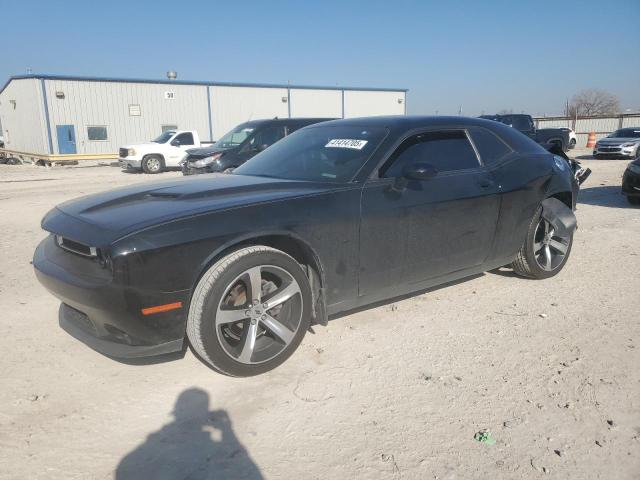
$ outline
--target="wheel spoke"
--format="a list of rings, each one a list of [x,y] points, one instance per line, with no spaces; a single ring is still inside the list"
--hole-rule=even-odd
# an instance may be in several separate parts
[[[250,363],[253,352],[254,351],[258,328],[257,322],[248,322],[248,328],[246,328],[246,333],[243,340],[244,341],[240,355],[238,356],[238,360],[245,363]]]
[[[264,302],[267,306],[266,308],[270,309],[283,303],[291,298],[301,292],[297,283],[294,281],[285,287],[280,290],[276,291],[269,299]]]
[[[239,309],[235,309],[229,310],[218,309],[216,316],[216,324],[224,324],[233,323],[247,318],[246,312],[246,308]]]
[[[569,247],[560,241],[554,239],[550,239],[549,246],[555,250],[562,254],[566,254],[568,248]]]
[[[552,262],[551,256],[551,252],[549,246],[550,245],[545,245],[544,250],[545,265],[548,270],[552,269],[551,268],[551,260]]]
[[[249,279],[250,284],[248,289],[247,289],[251,296],[250,301],[254,303],[259,303],[261,300],[262,278],[261,271],[261,266],[250,268],[247,272]]]
[[[279,338],[287,345],[291,342],[296,332],[290,331],[287,327],[270,315],[266,315],[266,318],[263,318],[260,320],[262,324]]]

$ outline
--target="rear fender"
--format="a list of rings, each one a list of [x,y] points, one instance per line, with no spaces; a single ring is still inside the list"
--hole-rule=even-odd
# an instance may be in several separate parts
[[[542,202],[543,211],[542,212],[542,217],[549,222],[560,236],[568,236],[572,234],[577,227],[577,220],[572,210],[562,202],[556,198],[548,198]]]

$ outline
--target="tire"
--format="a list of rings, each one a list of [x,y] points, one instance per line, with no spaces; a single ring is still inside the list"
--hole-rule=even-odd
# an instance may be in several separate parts
[[[192,296],[188,316],[186,333],[193,351],[202,361],[220,372],[230,376],[246,377],[261,374],[277,367],[290,357],[300,344],[310,325],[312,300],[309,282],[301,266],[293,258],[281,251],[265,246],[251,246],[240,249],[225,256],[209,268],[199,281]],[[260,278],[260,288],[252,294],[252,279]]]
[[[631,196],[627,196],[627,201],[632,205],[640,205],[640,197]]]
[[[571,149],[575,148],[576,144],[576,139],[571,139],[569,145],[569,149]]]
[[[142,168],[145,173],[150,174],[157,174],[163,171],[163,161],[161,157],[157,155],[150,155],[143,158],[142,163]]]
[[[538,279],[549,278],[558,274],[564,267],[570,255],[573,239],[573,231],[568,237],[563,238],[553,234],[553,230],[549,223],[542,218],[542,207],[539,206],[529,226],[524,243],[521,248],[511,266],[518,275],[529,278]]]

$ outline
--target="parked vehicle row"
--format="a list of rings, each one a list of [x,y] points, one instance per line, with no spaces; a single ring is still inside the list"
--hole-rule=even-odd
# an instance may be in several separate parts
[[[217,371],[236,376],[255,375],[273,369],[293,354],[312,323],[326,324],[329,316],[508,265],[519,275],[537,279],[550,278],[562,270],[570,254],[576,222],[574,211],[579,187],[575,173],[563,157],[552,154],[526,136],[498,122],[460,117],[374,117],[317,123],[295,131],[229,173],[138,184],[81,198],[55,207],[43,218],[42,227],[51,234],[39,245],[32,260],[38,280],[62,301],[59,317],[61,328],[96,350],[112,357],[141,357],[180,351],[187,342],[203,361]]]
[[[536,129],[532,116],[524,114],[508,114],[504,115],[482,115],[480,118],[496,121],[507,125],[514,128],[548,149],[555,145],[559,146],[565,152],[576,145],[575,134],[572,143],[571,134],[571,129],[565,128],[554,128]]]

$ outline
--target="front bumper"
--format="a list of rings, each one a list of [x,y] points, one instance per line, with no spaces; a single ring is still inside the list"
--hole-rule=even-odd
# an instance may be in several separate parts
[[[599,146],[593,149],[593,157],[602,157],[629,158],[635,158],[637,153],[638,148],[636,147],[605,146]]]
[[[138,170],[142,168],[142,164],[141,166],[142,161],[139,159],[119,158],[118,161],[120,167],[124,170]]]
[[[640,174],[636,174],[628,169],[623,173],[622,186],[622,193],[628,196],[640,197]]]
[[[186,162],[182,164],[182,172],[184,176],[211,173],[215,173],[220,171],[217,169],[215,164],[211,164],[201,168],[197,168],[193,166]]]
[[[183,347],[189,291],[169,292],[147,292],[115,283],[109,271],[95,265],[95,260],[79,257],[58,247],[50,234],[36,249],[33,260],[36,276],[40,283],[62,302],[59,312],[59,325],[74,337],[100,353],[117,358],[132,358],[152,356],[180,351]],[[160,305],[181,300],[183,308],[146,316],[140,310],[146,306]]]

